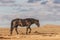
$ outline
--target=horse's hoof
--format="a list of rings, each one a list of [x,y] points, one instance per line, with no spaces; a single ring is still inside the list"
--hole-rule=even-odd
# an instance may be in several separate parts
[[[19,34],[18,32],[17,35]]]
[[[13,35],[9,35],[7,36],[11,36]]]
[[[28,35],[28,33],[25,34]]]
[[[27,35],[27,34],[26,33],[26,35]]]
[[[30,31],[29,33],[31,33]]]

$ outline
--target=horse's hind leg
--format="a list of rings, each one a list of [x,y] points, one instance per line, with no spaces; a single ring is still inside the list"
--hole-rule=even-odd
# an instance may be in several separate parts
[[[28,27],[26,30],[26,34],[28,34]]]
[[[19,34],[17,28],[19,26],[16,26],[15,29],[16,33]]]
[[[12,26],[11,28],[10,33],[12,36],[12,32],[14,28]]]

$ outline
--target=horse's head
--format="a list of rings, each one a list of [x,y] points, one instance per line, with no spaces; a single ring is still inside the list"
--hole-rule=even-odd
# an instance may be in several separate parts
[[[39,20],[35,20],[35,23],[39,28],[40,26]]]

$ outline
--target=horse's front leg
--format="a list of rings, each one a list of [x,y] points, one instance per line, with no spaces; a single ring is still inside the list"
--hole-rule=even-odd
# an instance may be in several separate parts
[[[11,36],[14,28],[15,27],[11,27],[10,34]]]
[[[29,33],[31,33],[31,28],[29,27],[31,26],[27,27],[26,32],[26,34],[28,34],[28,30],[29,28]]]
[[[30,29],[29,32],[30,34],[31,32],[31,28],[28,29]]]

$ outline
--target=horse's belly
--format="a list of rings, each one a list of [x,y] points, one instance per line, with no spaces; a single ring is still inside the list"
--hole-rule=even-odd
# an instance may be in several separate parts
[[[23,25],[21,26],[28,26],[25,24]]]
[[[19,25],[20,27],[24,27],[28,25],[24,24],[23,25]]]

